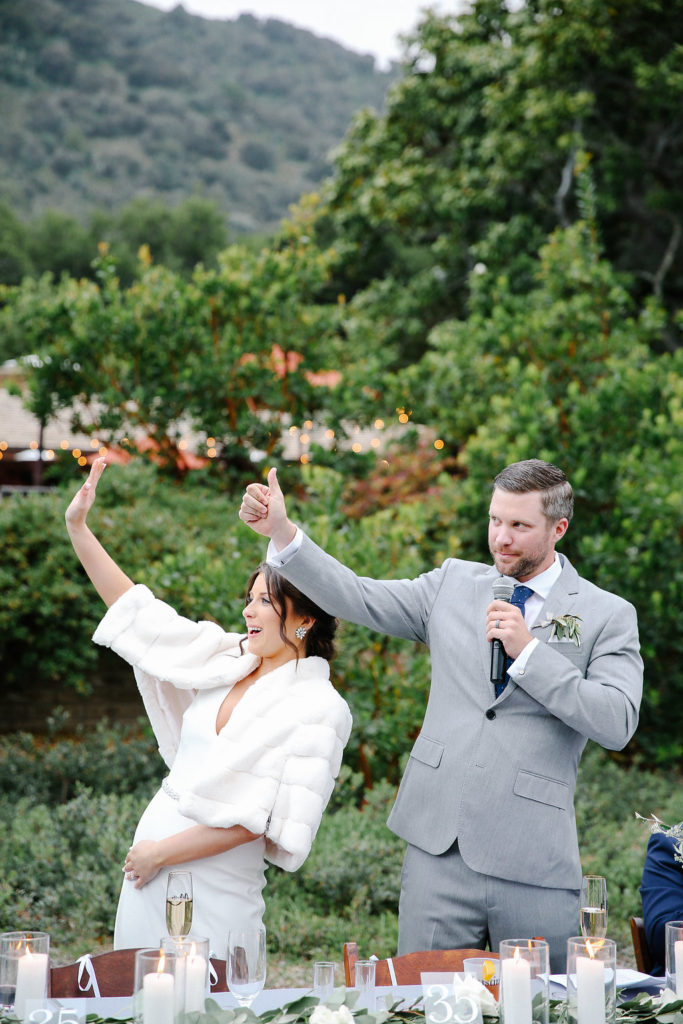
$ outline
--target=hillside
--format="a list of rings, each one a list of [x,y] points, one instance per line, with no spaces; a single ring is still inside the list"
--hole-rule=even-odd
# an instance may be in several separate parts
[[[232,231],[261,231],[273,227],[302,193],[312,191],[328,169],[328,151],[343,139],[355,111],[364,106],[380,108],[393,74],[374,70],[374,60],[275,19],[261,21],[247,14],[231,22],[211,21],[188,14],[180,5],[168,14],[130,0],[0,0],[0,196],[24,219],[53,207],[82,217],[96,207],[115,209],[136,197],[150,195],[172,204],[196,191],[222,205]]]

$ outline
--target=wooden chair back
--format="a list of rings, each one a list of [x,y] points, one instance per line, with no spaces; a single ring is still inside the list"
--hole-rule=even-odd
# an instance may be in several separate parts
[[[630,925],[633,947],[635,955],[637,969],[641,972],[650,975],[654,964],[647,942],[644,922],[641,917],[632,916],[630,919]]]
[[[467,948],[458,949],[422,951],[405,954],[391,958],[396,984],[401,985],[420,985],[420,975],[424,972],[462,972],[464,959],[474,957],[483,957],[497,961],[499,955],[482,949]],[[353,987],[355,979],[355,964],[358,959],[358,948],[356,942],[346,942],[344,946],[344,964],[346,987]],[[376,961],[376,985],[381,986],[389,986],[393,985],[388,959]]]
[[[91,956],[91,967],[96,979],[100,997],[128,997],[134,994],[135,948],[117,950]],[[88,985],[89,973],[87,968],[82,969],[80,960],[67,965],[51,967],[50,974],[49,995],[53,998],[76,998],[80,997],[93,998],[96,992]],[[217,976],[216,982],[210,986],[212,992],[227,992],[226,961],[212,958],[211,962]],[[79,973],[81,977],[81,984],[79,987]]]
[[[94,955],[89,958],[101,997],[133,996],[134,982],[135,948],[111,951]],[[81,960],[67,965],[50,968],[50,997],[55,998],[75,998],[80,997],[93,998],[95,993],[92,987],[88,985],[89,973],[87,967],[81,965]],[[79,973],[81,977],[81,986],[79,986]]]

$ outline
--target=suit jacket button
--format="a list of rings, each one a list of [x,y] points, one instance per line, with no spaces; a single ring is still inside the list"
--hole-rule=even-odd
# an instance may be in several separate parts
[[[496,718],[496,711],[492,709],[488,709],[485,714],[486,714],[487,719],[492,720]]]

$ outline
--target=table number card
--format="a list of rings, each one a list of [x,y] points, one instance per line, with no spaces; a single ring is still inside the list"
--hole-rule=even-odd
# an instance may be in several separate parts
[[[24,1019],[24,1024],[86,1024],[88,1000],[79,998],[76,1004],[68,1005],[66,1000],[51,999],[45,1000],[28,1000],[26,1004],[26,1015]]]
[[[458,978],[452,973],[422,973],[421,978],[426,1024],[484,1024],[479,1000],[467,993],[459,991]]]

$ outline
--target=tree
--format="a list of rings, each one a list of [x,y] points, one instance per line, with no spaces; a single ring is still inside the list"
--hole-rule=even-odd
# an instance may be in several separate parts
[[[145,252],[139,279],[125,289],[118,280],[115,264],[104,248],[95,265],[96,281],[63,279],[55,285],[49,277],[6,290],[6,306],[2,313],[3,334],[22,337],[27,348],[36,358],[26,368],[29,407],[45,421],[59,409],[71,409],[73,426],[109,443],[120,441],[122,434],[152,439],[157,455],[168,466],[177,467],[182,436],[195,432],[200,441],[214,439],[208,446],[229,473],[252,472],[252,457],[279,450],[285,425],[312,417],[324,400],[325,391],[314,375],[327,366],[326,343],[336,324],[336,310],[312,305],[311,294],[322,285],[326,271],[325,259],[309,245],[299,244],[254,254],[239,246],[224,251],[217,271],[198,267],[190,280],[163,267],[154,267]]]
[[[609,261],[632,274],[632,291],[639,306],[655,294],[668,312],[667,330],[656,341],[670,348],[678,343],[675,314],[683,296],[683,250],[680,214],[680,183],[683,178],[682,116],[680,100],[683,66],[679,42],[683,3],[586,0],[533,0],[511,11],[501,0],[476,0],[469,14],[449,16],[426,15],[410,45],[404,78],[390,91],[384,115],[361,114],[336,158],[334,175],[316,224],[318,240],[337,249],[331,287],[347,296],[380,286],[388,309],[397,303],[403,313],[390,324],[378,317],[380,336],[397,364],[420,357],[428,331],[443,319],[467,316],[468,276],[475,267],[484,266],[495,276],[504,271],[511,287],[521,295],[531,288],[533,260],[545,237],[557,226],[567,226],[578,214],[574,171],[583,151],[590,156],[597,193],[596,219]]]

